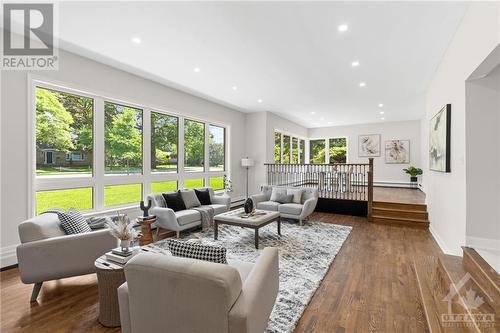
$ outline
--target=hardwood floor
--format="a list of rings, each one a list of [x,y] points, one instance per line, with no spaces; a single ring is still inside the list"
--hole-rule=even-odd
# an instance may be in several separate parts
[[[427,230],[373,224],[367,222],[366,218],[320,213],[315,213],[310,220],[354,226],[353,230],[312,299],[297,325],[296,332],[427,332],[425,321],[418,298],[418,292],[411,266],[413,256],[440,255],[441,251]],[[97,322],[98,308],[97,284],[95,274],[44,283],[38,303],[30,305],[29,300],[32,285],[23,285],[19,279],[17,268],[1,272],[1,332],[120,332],[120,328],[114,329],[105,328]]]
[[[374,186],[374,201],[391,202],[403,203],[410,204],[425,204],[425,193],[417,189],[402,188],[388,187],[382,187]]]

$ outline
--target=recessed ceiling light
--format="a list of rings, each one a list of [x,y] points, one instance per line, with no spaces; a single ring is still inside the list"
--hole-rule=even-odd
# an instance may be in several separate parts
[[[359,66],[360,62],[359,64],[359,61],[353,61],[351,64],[352,67],[356,67]]]
[[[385,120],[385,117],[382,117],[381,120]]]
[[[192,71],[196,72],[200,72],[202,70],[198,67],[196,67],[192,69],[194,70]]]
[[[377,107],[381,108],[385,105],[381,103],[377,105],[379,106]]]
[[[131,41],[137,44],[140,44],[141,43],[141,39],[138,37],[135,37],[131,38]]]
[[[233,90],[235,91],[239,88],[237,86],[233,86],[232,89]]]
[[[262,103],[264,101],[262,99],[258,99],[257,101],[258,103]]]
[[[361,82],[360,84],[359,82],[359,87],[365,87],[366,85],[366,83],[365,82]]]
[[[347,24],[343,24],[338,26],[338,31],[341,32],[346,32],[348,30],[348,26]]]
[[[313,111],[309,113],[312,115],[314,115],[316,113]]]
[[[384,111],[382,111],[378,112],[382,115],[384,114]]]

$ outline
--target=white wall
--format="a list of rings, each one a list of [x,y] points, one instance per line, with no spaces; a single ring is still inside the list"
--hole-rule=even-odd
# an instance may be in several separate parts
[[[341,137],[347,137],[348,147],[348,163],[367,163],[367,157],[358,157],[358,136],[365,134],[381,134],[381,157],[374,157],[374,182],[378,185],[388,185],[409,184],[409,177],[401,170],[411,165],[418,167],[422,167],[420,156],[421,151],[420,144],[420,120],[413,121],[391,122],[384,122],[369,124],[346,126],[339,126],[309,129],[309,139]],[[385,164],[385,151],[384,153],[385,141],[393,139],[410,140],[410,164]]]
[[[428,207],[431,231],[445,253],[457,255],[461,255],[461,246],[465,245],[466,225],[466,198],[465,137],[465,82],[469,76],[488,55],[500,43],[499,28],[500,11],[498,2],[471,2],[462,21],[439,66],[426,93],[426,114],[422,134],[422,155],[425,175],[423,179]],[[443,173],[430,171],[428,167],[428,126],[430,118],[447,103],[452,104],[451,119],[451,173]]]
[[[466,170],[467,175],[466,184],[467,193],[466,220],[466,244],[478,250],[484,250],[496,252],[500,259],[500,131],[500,64],[495,69],[485,77],[467,82],[466,89]]]
[[[188,116],[226,124],[230,133],[229,148],[231,173],[234,189],[233,196],[240,197],[244,195],[244,182],[236,181],[244,178],[244,171],[240,165],[241,158],[245,156],[245,115],[242,113],[125,72],[67,52],[59,51],[59,70],[39,72],[35,73],[49,80],[71,85],[86,90],[101,92],[108,96],[146,106],[179,113]],[[19,241],[16,225],[29,217],[28,200],[32,194],[28,190],[31,161],[28,160],[28,73],[23,71],[3,71],[1,75],[1,151],[2,157],[1,180],[1,210],[0,214],[1,236],[0,240],[1,252],[1,267],[15,263],[15,247]]]

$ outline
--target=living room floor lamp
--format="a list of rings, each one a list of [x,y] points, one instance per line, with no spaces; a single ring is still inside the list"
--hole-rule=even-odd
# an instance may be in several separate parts
[[[246,198],[250,197],[249,196],[249,185],[248,187],[249,181],[249,167],[252,167],[254,164],[254,160],[247,157],[246,158],[242,158],[241,162],[241,166],[246,167]]]

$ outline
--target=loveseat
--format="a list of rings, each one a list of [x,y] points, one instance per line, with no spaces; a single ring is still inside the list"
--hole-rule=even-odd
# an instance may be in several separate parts
[[[152,193],[147,196],[146,201],[151,200],[152,204],[152,207],[149,211],[150,214],[156,216],[156,226],[161,228],[175,231],[178,239],[181,231],[201,225],[201,213],[193,208],[192,204],[185,203],[187,209],[178,211],[175,211],[167,206],[166,202],[162,193]],[[204,191],[209,190],[211,204],[207,206],[213,207],[215,215],[228,211],[230,208],[230,197],[226,195],[215,195],[213,189],[209,187],[196,189]],[[183,192],[194,192],[194,190],[180,190]],[[204,207],[204,205],[200,205],[200,207]],[[166,192],[169,193],[176,193],[174,192]]]
[[[294,219],[298,220],[300,224],[314,211],[318,201],[318,189],[311,187],[285,187],[279,186],[265,185],[261,187],[261,192],[262,193],[250,196],[254,204],[257,209],[280,212],[280,217],[285,218]],[[292,195],[291,202],[279,201],[277,194],[276,196],[277,191],[283,193],[287,196]]]

